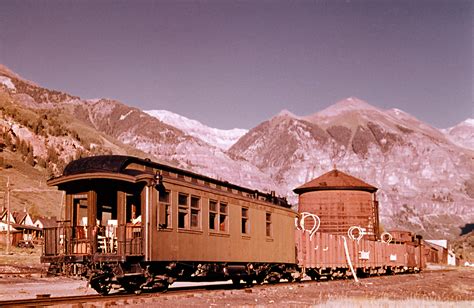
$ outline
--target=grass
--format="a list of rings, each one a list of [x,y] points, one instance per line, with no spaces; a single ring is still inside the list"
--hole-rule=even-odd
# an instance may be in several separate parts
[[[41,245],[37,245],[32,249],[13,247],[11,247],[11,253],[13,254],[7,255],[6,252],[6,247],[5,243],[0,243],[0,268],[3,266],[26,268],[24,267],[33,268],[38,268],[43,266],[40,262],[40,258],[42,249]]]

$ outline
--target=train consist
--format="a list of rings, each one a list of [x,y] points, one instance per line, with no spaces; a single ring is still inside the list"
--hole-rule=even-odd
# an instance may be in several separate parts
[[[165,289],[175,281],[205,281],[232,280],[235,284],[276,283],[281,279],[300,280],[306,275],[315,280],[341,277],[392,273],[422,270],[425,260],[421,239],[408,232],[378,234],[378,204],[375,197],[376,188],[336,170],[295,189],[300,196],[299,212],[295,212],[284,198],[277,197],[274,193],[264,193],[166,165],[129,156],[107,155],[79,159],[67,165],[62,176],[48,181],[49,185],[56,186],[65,192],[66,200],[64,218],[56,228],[45,229],[45,244],[41,261],[50,264],[50,271],[86,276],[92,288],[101,294],[106,294],[114,287],[121,287],[129,292],[154,289]]]

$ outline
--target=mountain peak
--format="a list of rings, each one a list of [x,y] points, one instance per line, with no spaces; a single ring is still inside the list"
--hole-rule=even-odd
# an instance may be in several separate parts
[[[372,111],[381,112],[381,110],[358,98],[354,97],[349,97],[339,101],[319,112],[303,117],[307,120],[311,122],[317,122],[322,120],[325,118],[337,117],[338,116],[349,112]]]
[[[288,110],[286,109],[284,109],[280,111],[275,117],[285,117],[298,118],[298,116],[297,116]]]
[[[469,118],[467,119],[463,122],[465,125],[473,126],[474,128],[474,118]]]
[[[350,111],[371,110],[378,110],[377,108],[362,100],[358,98],[354,97],[348,97],[348,98],[341,100],[330,106],[318,113],[318,115],[323,116],[334,116],[344,112]]]

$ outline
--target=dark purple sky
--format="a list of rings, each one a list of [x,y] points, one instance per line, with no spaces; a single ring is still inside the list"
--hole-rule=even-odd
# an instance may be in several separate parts
[[[0,4],[0,62],[26,78],[46,87],[61,90],[86,98],[110,97],[143,109],[166,109],[219,128],[251,128],[285,108],[298,115],[314,113],[345,97],[355,96],[381,108],[400,108],[437,127],[448,127],[474,115],[473,88],[473,3],[467,0],[397,1],[100,1],[16,1],[2,0]]]

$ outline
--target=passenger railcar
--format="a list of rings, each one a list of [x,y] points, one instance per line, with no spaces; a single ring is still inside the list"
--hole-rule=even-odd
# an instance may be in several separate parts
[[[47,230],[45,237],[45,248],[41,261],[71,272],[79,272],[89,277],[91,286],[102,294],[108,293],[113,284],[118,284],[130,291],[151,288],[165,288],[175,280],[209,280],[232,279],[236,284],[240,281],[275,281],[283,277],[290,278],[291,272],[295,272],[295,256],[294,221],[296,214],[285,199],[276,197],[274,193],[266,194],[169,166],[133,157],[123,156],[96,156],[73,161],[66,167],[62,176],[48,181],[49,185],[56,186],[66,194],[65,219],[60,227]]]

